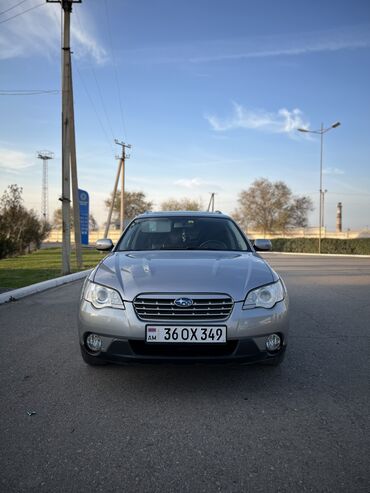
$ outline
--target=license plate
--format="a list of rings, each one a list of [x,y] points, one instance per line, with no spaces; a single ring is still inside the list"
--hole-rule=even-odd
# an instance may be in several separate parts
[[[198,327],[186,326],[156,326],[150,325],[146,327],[146,342],[149,343],[227,343],[226,334],[226,327],[224,326],[203,327],[197,326]]]

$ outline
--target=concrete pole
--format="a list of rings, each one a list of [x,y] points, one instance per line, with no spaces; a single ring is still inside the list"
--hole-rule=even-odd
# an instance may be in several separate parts
[[[209,202],[207,211],[210,212],[210,211],[214,212],[214,201],[215,193],[211,193],[210,201]]]
[[[121,194],[120,215],[120,228],[121,232],[123,231],[124,227],[125,205],[124,197],[125,183],[125,148],[123,147],[121,162]]]
[[[118,186],[119,176],[120,178],[121,166],[121,160],[119,160],[119,162],[116,176],[114,188],[112,196],[112,201],[108,216],[107,222],[105,227],[104,238],[107,238],[111,221],[112,212],[113,212],[116,195]]]
[[[77,267],[80,271],[83,267],[83,263],[81,241],[80,214],[79,204],[78,183],[77,167],[76,146],[75,132],[74,115],[73,87],[72,74],[72,69],[71,58],[70,61],[70,75],[69,79],[70,83],[70,140],[71,154],[70,158],[72,182],[73,209],[74,215],[74,233],[77,265]]]
[[[62,56],[63,60],[62,71],[62,195],[61,199],[62,203],[62,274],[65,275],[71,273],[70,258],[71,243],[70,240],[70,132],[70,120],[69,116],[70,110],[70,53],[70,11],[67,7],[64,11]]]
[[[122,174],[121,177],[121,193],[120,216],[120,228],[121,232],[122,232],[124,228],[125,210],[124,191],[125,193],[125,164],[126,158],[129,158],[129,155],[126,155],[126,153],[125,149],[127,148],[131,149],[131,145],[120,142],[116,139],[115,140],[116,144],[121,146],[122,148],[122,152],[120,161]]]

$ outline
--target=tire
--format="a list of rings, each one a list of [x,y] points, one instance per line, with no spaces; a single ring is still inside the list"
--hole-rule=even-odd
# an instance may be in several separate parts
[[[81,354],[82,357],[85,363],[91,366],[103,366],[107,365],[107,362],[89,354],[82,346],[80,346]]]
[[[285,351],[281,353],[278,356],[261,361],[260,365],[261,364],[265,366],[269,366],[276,367],[280,365],[284,360],[285,356]]]

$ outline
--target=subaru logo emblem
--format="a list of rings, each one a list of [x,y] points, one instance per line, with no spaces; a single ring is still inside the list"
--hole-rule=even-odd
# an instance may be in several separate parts
[[[184,308],[189,307],[193,305],[193,300],[188,298],[179,298],[174,301],[175,306],[182,307]]]

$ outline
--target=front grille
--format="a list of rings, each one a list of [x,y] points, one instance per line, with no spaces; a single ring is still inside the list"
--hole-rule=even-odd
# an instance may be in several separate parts
[[[176,306],[174,301],[181,296],[171,297],[156,297],[148,295],[140,295],[134,301],[134,305],[135,311],[138,317],[143,320],[223,320],[229,317],[233,307],[233,300],[229,297],[225,295],[216,295],[204,298],[198,295],[196,297],[190,296],[188,297],[194,301],[191,307],[180,307]]]

